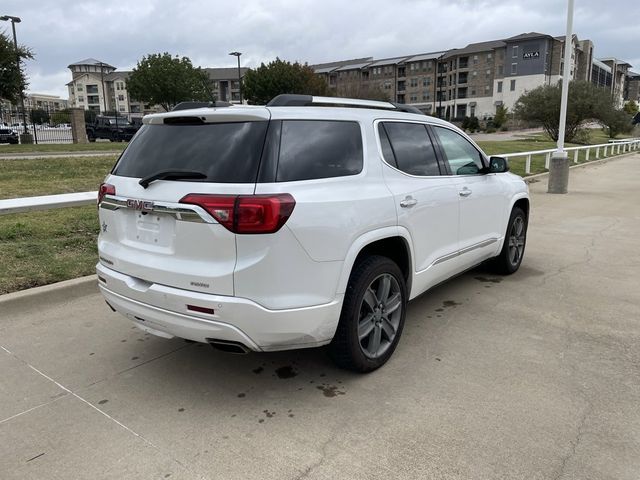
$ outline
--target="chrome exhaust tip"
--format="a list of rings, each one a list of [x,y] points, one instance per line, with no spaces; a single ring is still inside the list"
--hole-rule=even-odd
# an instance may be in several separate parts
[[[215,349],[221,351],[228,353],[241,355],[248,354],[251,350],[243,344],[239,342],[233,341],[213,339],[207,339],[209,344]]]

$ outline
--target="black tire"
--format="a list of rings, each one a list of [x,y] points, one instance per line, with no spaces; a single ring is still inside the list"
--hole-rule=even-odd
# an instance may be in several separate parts
[[[404,325],[408,298],[406,283],[402,273],[396,263],[386,257],[374,255],[361,260],[354,268],[351,274],[345,295],[338,327],[329,348],[329,354],[335,363],[342,368],[364,373],[372,371],[384,365],[393,353],[400,339]],[[383,283],[389,283],[386,300],[387,313],[377,305],[375,313],[369,306],[372,298],[378,303],[378,296],[384,293]],[[370,333],[360,340],[358,331],[365,332],[369,325],[371,328]],[[365,353],[369,347],[377,352],[373,354]],[[389,331],[396,332],[390,341]],[[376,285],[379,290],[372,290]]]
[[[528,218],[524,211],[518,207],[514,207],[511,213],[507,227],[503,247],[499,255],[493,259],[492,266],[496,273],[507,275],[513,274],[519,269],[524,255],[526,244],[526,238],[528,223]],[[518,224],[522,229],[520,233]]]

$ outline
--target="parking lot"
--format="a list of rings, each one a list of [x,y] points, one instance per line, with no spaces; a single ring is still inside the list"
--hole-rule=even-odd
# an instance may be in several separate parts
[[[359,375],[335,369],[322,349],[241,356],[222,354],[202,345],[151,337],[110,311],[96,291],[80,286],[0,303],[0,479],[139,479],[214,479],[458,479],[637,479],[640,471],[640,227],[640,154],[571,170],[570,195],[547,195],[545,177],[532,185],[532,212],[526,256],[520,271],[511,277],[497,277],[482,267],[466,273],[411,302],[401,343],[388,365],[369,375]]]

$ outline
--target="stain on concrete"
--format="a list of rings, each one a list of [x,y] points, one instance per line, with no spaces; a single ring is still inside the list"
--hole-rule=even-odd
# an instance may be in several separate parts
[[[345,393],[344,391],[338,390],[339,387],[332,385],[328,385],[324,384],[316,387],[318,389],[322,391],[324,396],[330,398],[336,397],[336,396],[340,395],[344,395]]]
[[[101,400],[97,403],[100,405],[106,404],[109,401],[106,399],[102,399],[104,400]]]
[[[178,412],[183,412],[186,410],[184,408],[180,408],[179,407]]]
[[[283,379],[293,378],[294,377],[298,374],[296,370],[291,366],[284,366],[276,369],[275,372],[278,377],[278,378]]]
[[[502,278],[498,277],[475,276],[474,279],[484,283],[500,283],[502,280]]]
[[[262,373],[264,370],[265,369],[261,366],[258,367],[252,370],[254,372],[252,373],[258,374]]]
[[[237,396],[239,398],[243,398],[247,395],[244,393],[238,393]]]

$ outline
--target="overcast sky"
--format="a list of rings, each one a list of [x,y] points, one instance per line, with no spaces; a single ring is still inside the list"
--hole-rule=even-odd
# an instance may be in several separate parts
[[[3,0],[0,4],[0,15],[7,14],[21,17],[23,22],[17,25],[19,42],[32,48],[36,56],[27,66],[31,92],[55,94],[68,98],[66,83],[72,78],[66,65],[90,57],[112,64],[121,70],[131,69],[144,54],[166,52],[189,56],[194,64],[203,67],[235,66],[235,58],[227,54],[235,50],[242,52],[242,65],[253,67],[278,57],[288,60],[315,63],[369,56],[380,58],[464,47],[468,43],[504,38],[525,32],[535,31],[556,36],[564,34],[566,25],[566,0],[514,0],[506,1],[442,0],[225,0],[131,0],[127,1],[55,0]],[[595,45],[595,56],[599,58],[615,56],[634,65],[636,71],[640,71],[640,0],[575,0],[574,31],[580,39],[591,39]],[[8,23],[1,23],[0,27],[9,34]]]

